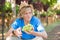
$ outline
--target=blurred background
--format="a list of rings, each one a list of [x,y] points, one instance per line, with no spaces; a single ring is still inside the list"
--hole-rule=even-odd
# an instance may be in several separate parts
[[[34,12],[33,15],[39,18],[44,26],[48,34],[48,39],[44,39],[47,40],[60,40],[60,0],[0,0],[0,40],[5,40],[6,36],[5,35],[8,30],[9,30],[10,26],[10,25],[17,17],[19,10],[19,6],[20,8],[21,1],[25,1],[26,2],[34,8]]]

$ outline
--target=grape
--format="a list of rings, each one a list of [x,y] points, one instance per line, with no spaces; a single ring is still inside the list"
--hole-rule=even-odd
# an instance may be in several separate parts
[[[22,30],[25,31],[23,30],[27,31],[31,31],[32,29],[33,28],[31,24],[27,24],[29,25],[25,25]]]

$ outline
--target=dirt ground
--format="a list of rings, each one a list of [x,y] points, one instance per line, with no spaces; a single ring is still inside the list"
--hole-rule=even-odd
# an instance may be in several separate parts
[[[48,32],[48,38],[43,40],[60,40],[60,25],[58,25],[58,26],[54,28],[51,32]],[[1,36],[0,39],[1,40]]]
[[[48,32],[48,39],[45,40],[60,40],[60,25],[58,25],[58,26],[54,28],[51,32]]]

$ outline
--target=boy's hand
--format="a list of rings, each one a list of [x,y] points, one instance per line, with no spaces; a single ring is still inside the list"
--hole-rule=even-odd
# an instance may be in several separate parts
[[[22,32],[17,32],[19,31],[15,30],[14,33],[15,36],[19,36],[18,35],[22,36]]]
[[[15,37],[16,36],[22,36],[21,28],[16,29],[18,30],[14,30]]]

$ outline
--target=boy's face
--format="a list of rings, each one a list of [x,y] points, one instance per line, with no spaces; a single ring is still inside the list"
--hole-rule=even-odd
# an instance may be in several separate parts
[[[29,21],[30,21],[32,16],[32,12],[31,8],[27,8],[24,14],[23,15],[24,20]]]

